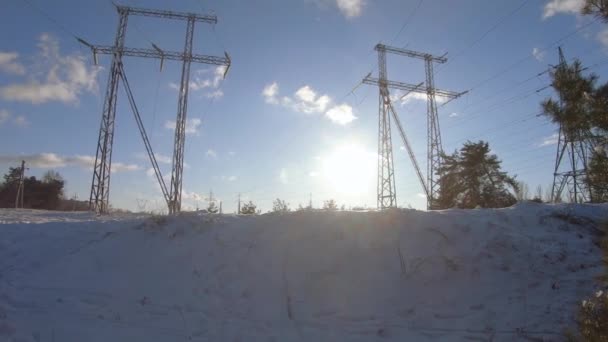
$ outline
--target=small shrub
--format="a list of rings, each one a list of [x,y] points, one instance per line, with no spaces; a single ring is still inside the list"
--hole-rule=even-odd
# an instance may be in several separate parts
[[[325,201],[323,205],[323,209],[327,211],[336,211],[338,208],[338,206],[335,200],[331,199],[326,201]]]
[[[273,207],[272,212],[279,212],[281,213],[288,212],[291,210],[288,203],[285,202],[285,201],[278,198],[274,201],[273,202]]]
[[[254,215],[258,213],[257,208],[257,207],[252,201],[248,201],[250,202],[244,204],[241,208],[241,210],[240,214],[247,215]]]
[[[571,341],[579,341],[602,342],[608,341],[608,292],[598,291],[593,298],[582,301],[578,317],[578,337],[570,333],[567,338]]]

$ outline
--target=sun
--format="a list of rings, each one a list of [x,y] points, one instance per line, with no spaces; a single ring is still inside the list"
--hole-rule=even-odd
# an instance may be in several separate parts
[[[368,191],[374,185],[374,174],[377,161],[375,154],[354,143],[338,145],[334,150],[322,158],[322,175],[325,181],[334,191],[345,194],[361,194]]]

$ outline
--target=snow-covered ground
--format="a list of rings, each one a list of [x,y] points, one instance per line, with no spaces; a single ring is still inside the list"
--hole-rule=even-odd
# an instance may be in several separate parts
[[[193,213],[164,218],[126,215],[97,218],[89,213],[0,210],[0,341],[368,341],[372,340],[413,341],[466,341],[561,340],[563,330],[570,326],[579,301],[599,288],[594,278],[603,272],[598,241],[598,221],[608,218],[608,206],[553,206],[528,203],[501,210],[452,210],[433,212],[394,210],[383,212],[308,212],[250,217],[208,215]]]

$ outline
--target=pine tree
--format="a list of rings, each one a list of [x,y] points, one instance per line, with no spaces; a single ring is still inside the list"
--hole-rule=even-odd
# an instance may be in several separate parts
[[[329,211],[336,211],[338,208],[338,206],[335,200],[331,199],[330,200],[324,201],[323,208],[324,210]]]
[[[215,202],[216,201],[210,201],[208,206],[207,208],[207,212],[213,214],[218,213],[219,210]]]
[[[289,208],[289,204],[285,202],[285,201],[278,198],[274,201],[273,202],[273,207],[272,211],[275,212],[288,212],[292,209]]]
[[[585,0],[585,3],[582,9],[582,14],[587,15],[592,15],[602,19],[604,22],[608,22],[608,0]]]
[[[580,141],[588,148],[587,165],[587,176],[585,180],[591,192],[591,200],[595,202],[605,202],[608,197],[608,178],[606,166],[608,162],[608,84],[596,86],[597,78],[596,74],[583,75],[584,69],[580,61],[576,60],[573,64],[561,64],[550,73],[553,80],[552,85],[558,96],[559,100],[548,99],[542,102],[543,114],[548,117],[555,123],[559,124],[566,141]]]
[[[251,201],[248,202],[243,204],[243,205],[241,208],[241,214],[248,215],[254,215],[258,212],[256,212],[257,206]]]
[[[509,206],[516,203],[516,199],[509,189],[517,192],[519,188],[515,178],[509,176],[501,170],[499,161],[496,155],[491,155],[488,143],[481,141],[474,143],[469,141],[458,151],[451,155],[443,155],[443,165],[438,169],[440,190],[437,206],[441,209],[456,207],[463,208],[473,208],[477,207],[492,208]]]

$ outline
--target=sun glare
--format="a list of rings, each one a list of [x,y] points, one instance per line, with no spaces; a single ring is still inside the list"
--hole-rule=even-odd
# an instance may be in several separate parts
[[[360,194],[373,187],[374,175],[376,163],[376,155],[355,144],[345,144],[336,148],[322,159],[322,175],[324,179],[335,191],[346,194]]]

